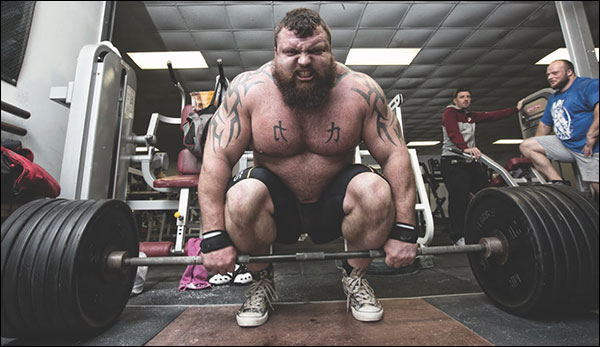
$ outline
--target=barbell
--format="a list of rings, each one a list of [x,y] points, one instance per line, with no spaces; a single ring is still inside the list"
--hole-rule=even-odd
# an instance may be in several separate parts
[[[39,336],[94,336],[112,326],[125,307],[134,283],[137,266],[181,264],[191,265],[202,263],[201,257],[171,257],[147,258],[129,257],[139,253],[138,232],[134,215],[125,203],[117,200],[75,201],[60,199],[35,200],[17,209],[2,225],[1,261],[2,291],[1,313],[2,337]],[[486,295],[503,310],[520,315],[538,314],[557,310],[592,309],[598,307],[598,205],[571,188],[556,185],[526,187],[491,188],[478,192],[467,208],[465,234],[467,246],[419,247],[419,254],[467,253],[474,276]],[[298,261],[385,257],[382,250],[328,253],[312,252],[287,255],[238,256],[239,263]]]

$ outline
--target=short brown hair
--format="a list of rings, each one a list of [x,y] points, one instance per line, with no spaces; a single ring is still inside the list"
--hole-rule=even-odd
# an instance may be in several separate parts
[[[554,61],[555,62],[561,62],[563,63],[565,67],[565,71],[568,71],[569,69],[573,71],[574,74],[575,72],[574,65],[569,60],[563,59],[559,59]]]
[[[326,22],[320,17],[319,13],[311,9],[303,8],[299,8],[287,12],[285,16],[278,25],[275,31],[274,40],[275,47],[277,47],[277,37],[281,30],[285,28],[293,32],[298,36],[303,38],[311,36],[320,25],[326,33],[330,47],[331,47],[331,37],[330,30]]]

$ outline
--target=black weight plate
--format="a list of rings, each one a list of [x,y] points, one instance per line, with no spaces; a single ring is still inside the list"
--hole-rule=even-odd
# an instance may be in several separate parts
[[[42,221],[44,217],[59,200],[48,199],[27,204],[27,212],[21,214],[20,222],[12,223],[9,230],[6,230],[5,237],[2,243],[2,304],[3,318],[8,319],[9,325],[13,327],[14,331],[3,332],[3,334],[20,334],[26,331],[31,323],[28,319],[28,317],[24,317],[18,306],[18,277],[21,270],[23,259],[23,255],[37,225]]]
[[[478,243],[481,237],[499,236],[507,241],[507,258],[503,263],[495,259],[485,260],[481,255],[473,254],[467,255],[474,275],[480,286],[492,301],[505,311],[520,315],[526,315],[534,313],[542,307],[546,296],[553,279],[552,262],[552,255],[548,252],[549,246],[539,221],[524,204],[523,199],[516,194],[509,188],[489,188],[481,191],[474,197],[468,206],[465,225],[465,240],[467,244]]]
[[[39,331],[43,322],[43,317],[39,315],[39,311],[37,307],[33,305],[33,299],[32,288],[38,286],[43,283],[43,279],[33,276],[33,269],[40,245],[47,236],[46,232],[48,228],[55,219],[56,210],[69,203],[69,200],[57,199],[56,201],[45,206],[33,217],[37,219],[35,226],[31,226],[30,235],[27,239],[20,238],[23,244],[22,248],[18,248],[19,241],[15,242],[15,250],[23,250],[20,254],[21,259],[18,268],[17,279],[15,283],[17,290],[17,301],[20,313],[27,323],[28,330]],[[27,235],[26,231],[22,231],[22,235]]]
[[[65,228],[66,221],[83,205],[84,201],[80,200],[78,201],[67,201],[54,208],[47,220],[48,225],[43,235],[43,238],[36,251],[35,258],[29,280],[32,307],[34,308],[37,320],[40,326],[39,334],[47,335],[58,328],[63,320],[58,314],[58,309],[48,309],[51,299],[47,298],[47,293],[51,291],[46,273],[46,269],[49,262],[49,256],[51,249],[55,246],[55,242],[58,236]],[[47,276],[52,277],[53,273]]]
[[[112,325],[125,307],[132,289],[136,273],[136,267],[131,267],[117,271],[106,269],[106,258],[110,252],[120,250],[126,251],[130,254],[137,255],[139,246],[136,222],[130,209],[125,203],[117,200],[104,200],[96,203],[90,213],[84,216],[67,244],[64,257],[61,266],[60,286],[65,289],[61,294],[62,309],[78,318],[77,329],[76,333],[80,335],[91,335],[99,333]]]
[[[553,263],[554,275],[553,288],[550,297],[550,302],[546,309],[553,311],[558,311],[567,308],[568,297],[567,292],[570,286],[569,279],[569,271],[572,267],[576,256],[571,238],[568,234],[566,221],[539,189],[532,187],[519,187],[514,189],[519,192],[528,202],[530,207],[537,213],[540,219],[545,226],[544,230],[550,242],[550,249],[553,256]]]
[[[49,199],[40,199],[25,204],[16,210],[2,223],[1,230],[2,239],[1,244],[1,267],[2,289],[3,294],[5,291],[5,287],[11,285],[8,281],[4,281],[5,268],[14,240],[18,236],[23,225],[27,223],[30,215],[36,212],[38,208],[53,201]],[[17,333],[17,329],[14,324],[19,324],[14,319],[6,315],[5,310],[5,298],[2,294],[0,309],[1,313],[1,327],[3,336],[10,337],[15,337]]]
[[[575,310],[585,307],[589,304],[585,298],[585,288],[589,287],[591,275],[593,259],[590,253],[590,249],[584,236],[581,231],[590,225],[581,219],[583,215],[579,209],[571,203],[570,199],[564,195],[561,191],[552,189],[538,188],[539,191],[554,205],[557,212],[565,219],[567,226],[564,230],[565,241],[567,244],[572,243],[573,250],[569,258],[573,260],[569,269],[569,274],[567,280],[569,287],[569,291],[566,295],[567,304]]]
[[[73,231],[81,222],[82,216],[93,207],[95,201],[86,200],[74,207],[76,202],[73,202],[73,207],[69,212],[69,217],[64,221],[62,226],[55,237],[47,257],[48,261],[46,265],[45,276],[47,288],[44,292],[44,307],[46,312],[51,314],[56,318],[56,322],[52,330],[45,333],[52,335],[71,334],[72,327],[77,318],[65,314],[60,299],[60,293],[66,289],[60,286],[60,281],[61,271],[64,271],[61,267],[62,260],[65,255],[65,250],[67,242]]]
[[[558,185],[544,185],[543,188],[561,192],[564,196],[564,200],[573,214],[577,215],[577,221],[580,227],[577,229],[582,237],[586,240],[585,246],[588,248],[590,256],[589,264],[592,269],[587,273],[586,284],[582,289],[586,294],[582,295],[582,300],[584,300],[587,308],[597,308],[599,299],[599,251],[598,206],[580,193],[569,187]]]

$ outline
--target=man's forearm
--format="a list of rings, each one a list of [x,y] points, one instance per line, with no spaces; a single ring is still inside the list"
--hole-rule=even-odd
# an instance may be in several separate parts
[[[220,229],[225,229],[225,217],[224,217],[226,189],[230,175],[231,169],[225,164],[221,162],[210,163],[204,162],[198,184],[198,195],[201,214],[202,223],[204,231]]]
[[[588,131],[587,136],[588,138],[595,139],[593,138],[598,139],[599,133],[599,109],[598,104],[596,104],[594,110],[594,119]]]
[[[384,174],[390,183],[392,189],[394,204],[396,211],[396,221],[415,225],[416,188],[413,170],[411,164],[408,152],[405,154],[401,154],[390,157],[388,161],[382,165]]]

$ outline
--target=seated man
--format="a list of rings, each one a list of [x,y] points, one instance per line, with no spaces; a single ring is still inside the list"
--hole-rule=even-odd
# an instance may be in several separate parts
[[[221,106],[210,124],[199,183],[200,205],[204,229],[202,250],[205,268],[222,274],[233,269],[237,253],[252,254],[267,254],[273,242],[295,243],[301,233],[308,233],[315,243],[324,243],[344,236],[350,251],[385,248],[387,265],[397,268],[413,263],[417,251],[414,209],[416,201],[416,190],[408,152],[401,134],[398,121],[389,108],[382,90],[369,76],[355,72],[334,60],[329,28],[316,11],[305,9],[297,9],[289,12],[275,31],[275,59],[257,70],[243,73],[234,79]],[[363,321],[377,321],[383,317],[383,309],[364,277],[371,259],[351,259],[343,263],[343,287],[349,300],[354,318]],[[270,302],[275,296],[272,264],[258,263],[248,265],[255,281],[247,294],[247,299],[236,315],[239,326],[259,326],[267,321]],[[366,166],[353,165],[354,151],[362,140],[382,167],[385,177]],[[255,167],[243,171],[230,180],[231,170],[249,144],[253,150]]]
[[[550,181],[562,181],[561,176],[552,165],[549,159],[565,162],[576,162],[583,181],[590,182],[597,194],[599,187],[599,147],[598,142],[599,130],[599,79],[577,77],[571,62],[564,60],[556,60],[547,67],[547,78],[550,85],[556,92],[549,98],[546,108],[538,126],[535,137],[527,139],[521,143],[520,150],[525,157],[531,159],[536,169],[543,173]],[[556,135],[548,135],[554,126]]]

